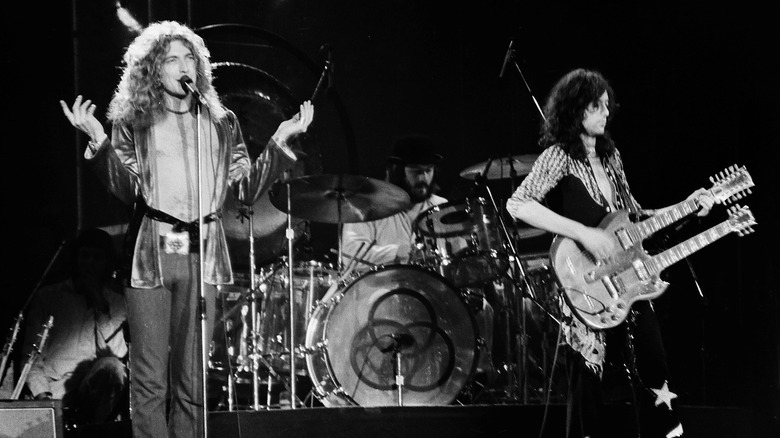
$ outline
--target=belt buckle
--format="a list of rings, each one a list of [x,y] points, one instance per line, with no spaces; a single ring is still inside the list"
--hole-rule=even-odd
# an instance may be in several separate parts
[[[189,233],[185,231],[169,231],[164,237],[164,253],[185,255],[189,254],[191,242],[190,241]]]

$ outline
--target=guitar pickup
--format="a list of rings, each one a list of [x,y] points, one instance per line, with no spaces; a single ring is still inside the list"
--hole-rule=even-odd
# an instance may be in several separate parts
[[[615,285],[611,276],[604,276],[600,279],[602,283],[607,290],[611,298],[615,300],[619,298],[619,293],[617,288]]]
[[[636,258],[632,263],[633,269],[640,281],[645,281],[649,279],[650,275],[643,261]]]
[[[627,250],[635,245],[625,227],[623,227],[615,231],[615,235],[620,245],[623,250]]]

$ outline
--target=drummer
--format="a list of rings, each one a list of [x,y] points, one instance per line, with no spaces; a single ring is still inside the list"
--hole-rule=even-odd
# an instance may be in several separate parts
[[[367,222],[344,223],[342,236],[343,264],[347,265],[355,256],[356,264],[355,270],[359,272],[394,264],[414,264],[435,270],[436,266],[430,264],[430,257],[426,259],[427,248],[419,248],[415,226],[421,215],[433,207],[447,203],[448,199],[436,194],[439,188],[435,179],[437,167],[443,157],[435,151],[435,144],[429,136],[413,134],[396,139],[393,154],[387,158],[385,180],[404,189],[409,194],[411,203],[408,208],[389,217]],[[479,299],[472,303],[467,303],[475,315],[479,331],[488,349],[492,349],[493,311],[483,294],[478,291]],[[464,236],[456,236],[447,241],[450,252],[455,253],[468,247]],[[492,369],[490,354],[482,353],[478,365],[478,373]],[[459,291],[465,298],[473,292],[465,288]]]
[[[439,188],[435,180],[437,166],[443,157],[435,151],[434,141],[429,136],[418,134],[410,134],[399,138],[395,141],[392,155],[387,158],[385,180],[404,189],[409,195],[411,203],[408,208],[388,217],[368,222],[346,223],[343,228],[342,237],[343,265],[348,265],[357,254],[355,271],[365,271],[375,267],[396,264],[408,264],[416,241],[414,222],[421,213],[435,206],[449,201],[436,194]]]

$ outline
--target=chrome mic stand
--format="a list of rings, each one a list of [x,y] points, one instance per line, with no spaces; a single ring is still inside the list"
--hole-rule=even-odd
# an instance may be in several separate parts
[[[203,436],[208,438],[208,396],[207,381],[208,349],[209,341],[207,337],[207,317],[204,270],[205,247],[204,240],[204,212],[202,203],[203,199],[202,166],[203,164],[202,156],[201,123],[201,103],[206,103],[201,101],[200,94],[193,92],[192,97],[196,110],[196,120],[197,162],[198,168],[197,172],[198,182],[198,240],[199,250],[198,254],[199,266],[199,289],[200,291],[199,310],[201,338],[201,372],[202,392],[201,390],[202,404]],[[189,88],[183,87],[185,91]]]
[[[543,311],[559,325],[560,323],[548,310],[541,305],[535,296],[528,282],[525,271],[515,249],[510,236],[501,215],[498,215],[500,225],[510,249],[516,267],[523,281],[520,290],[525,290],[527,294],[521,294],[520,299],[520,324],[522,333],[519,342],[519,350],[518,367],[522,376],[522,390],[523,402],[527,403],[527,379],[525,379],[525,364],[527,364],[527,342],[525,304],[524,295],[526,295]],[[505,55],[501,71],[498,77],[503,78],[506,66],[510,61],[518,72],[526,88],[543,120],[546,120],[544,113],[533,93],[520,67],[515,59],[514,41],[510,41],[509,46]],[[510,175],[514,185],[514,178],[518,175],[513,165],[512,158],[509,158],[510,170]],[[490,197],[495,209],[495,202],[491,193]],[[512,278],[516,283],[516,275]]]

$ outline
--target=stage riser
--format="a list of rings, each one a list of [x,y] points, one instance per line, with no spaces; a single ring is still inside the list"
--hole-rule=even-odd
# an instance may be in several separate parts
[[[429,438],[433,437],[462,438],[486,437],[497,438],[539,438],[545,412],[542,405],[509,406],[340,408],[315,408],[260,412],[216,412],[211,414],[209,429],[213,437],[227,438],[253,436],[268,438],[322,438],[326,437],[353,438]],[[751,419],[748,411],[740,409],[687,407],[681,410],[686,430],[686,435],[696,437],[752,437]],[[610,413],[615,419],[609,438],[625,438],[636,436],[633,409],[629,405],[610,406]],[[549,406],[542,438],[565,438],[566,410],[564,405]]]
[[[539,435],[545,413],[543,405],[460,406],[363,408],[359,407],[329,408],[301,408],[294,410],[211,412],[209,416],[209,438],[455,438],[565,438],[566,410],[565,405],[558,404],[548,407],[544,432]],[[680,410],[687,436],[713,438],[765,438],[779,436],[760,429],[749,408],[703,407],[683,406]],[[99,426],[83,426],[75,430],[65,431],[65,438],[132,438],[130,421],[123,421]],[[612,419],[609,438],[629,438],[636,437],[633,408],[628,405],[610,405],[607,411]]]

